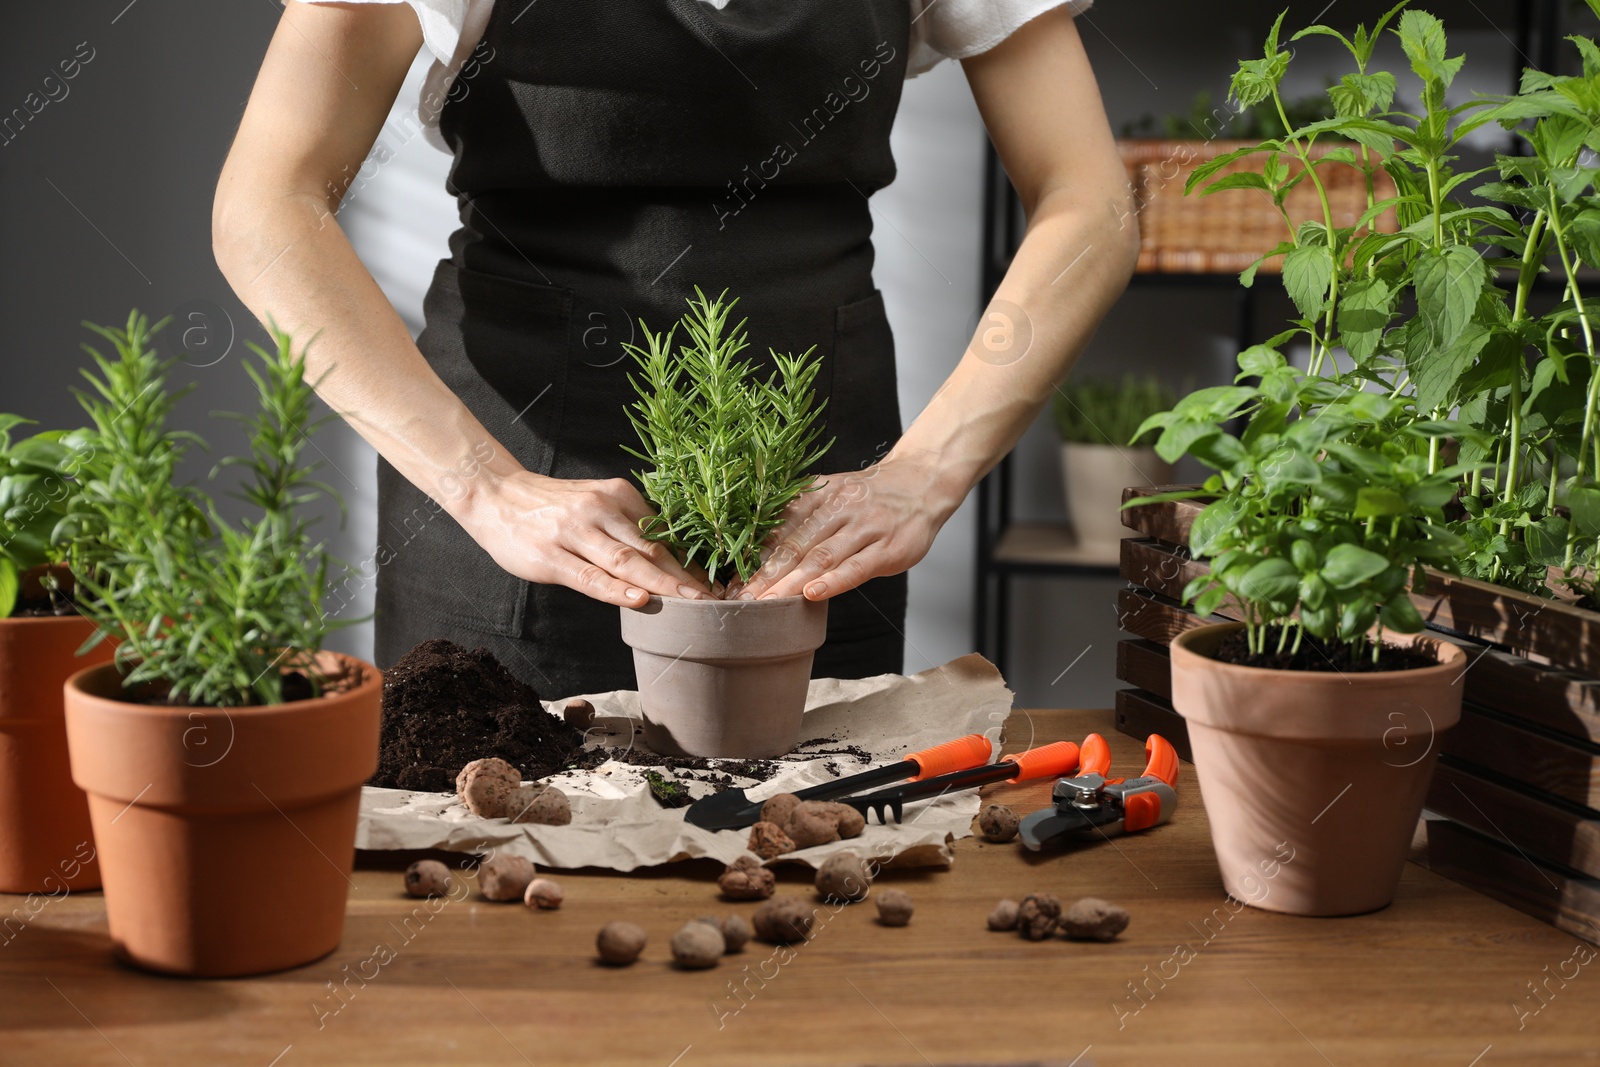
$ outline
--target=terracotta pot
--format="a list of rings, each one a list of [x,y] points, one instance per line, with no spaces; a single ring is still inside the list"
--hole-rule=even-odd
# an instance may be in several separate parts
[[[621,608],[622,639],[633,648],[647,746],[662,754],[763,759],[788,753],[798,741],[814,653],[826,637],[827,601],[811,602],[800,596],[770,600],[737,601],[693,600],[654,596],[643,608]]]
[[[1062,463],[1068,519],[1080,544],[1088,546],[1116,546],[1122,538],[1137,535],[1122,524],[1120,507],[1123,487],[1135,485],[1144,486],[1169,484],[1173,476],[1173,466],[1161,460],[1152,449],[1066,442],[1062,444]]]
[[[80,658],[75,651],[94,633],[93,623],[81,616],[0,618],[0,892],[59,894],[65,890],[97,889],[101,885],[86,796],[74,783],[70,772],[62,695],[62,683],[78,669],[110,661],[114,646],[106,640]]]
[[[1408,645],[1438,658],[1436,667],[1369,673],[1271,670],[1223,663],[1211,658],[1223,639],[1243,623],[1202,626],[1179,635],[1171,644],[1173,705],[1187,721],[1195,767],[1225,888],[1234,898],[1267,910],[1314,916],[1352,915],[1380,909],[1392,901],[1437,758],[1439,735],[1459,721],[1465,653],[1459,647],[1427,635],[1384,634],[1387,641]]]
[[[118,956],[142,967],[174,974],[217,977],[264,973],[307,963],[331,952],[341,941],[362,784],[377,768],[382,679],[376,667],[339,655],[351,687],[321,697],[270,706],[224,709],[178,707],[125,701],[117,668],[106,665],[77,673],[66,682],[66,722],[73,778],[88,794],[103,878],[111,938]]]

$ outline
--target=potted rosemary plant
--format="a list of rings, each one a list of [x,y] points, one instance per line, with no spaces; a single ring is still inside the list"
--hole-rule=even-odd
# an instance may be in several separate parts
[[[82,611],[118,640],[114,662],[75,674],[66,685],[66,719],[73,777],[89,795],[112,939],[119,956],[149,969],[188,975],[225,976],[267,972],[305,963],[332,951],[340,942],[362,783],[377,769],[381,680],[375,667],[319,649],[327,624],[319,606],[329,559],[297,511],[326,490],[299,461],[311,428],[312,386],[288,336],[276,331],[274,352],[251,345],[258,362],[244,364],[259,393],[259,411],[242,421],[249,437],[249,453],[221,462],[245,470],[242,496],[257,515],[236,525],[225,520],[205,493],[177,481],[180,461],[198,438],[166,426],[176,398],[166,385],[169,366],[153,352],[147,320],[135,314],[126,329],[98,331],[116,348],[115,359],[90,349],[99,372],[84,371],[92,389],[78,395],[93,424],[72,440],[91,457],[67,518]]]
[[[642,325],[643,346],[627,346],[639,366],[631,379],[639,396],[629,413],[643,448],[626,450],[649,466],[635,473],[657,514],[641,523],[645,535],[669,546],[684,566],[701,568],[713,590],[750,578],[760,566],[764,541],[781,523],[785,507],[811,485],[810,470],[832,443],[819,443],[823,403],[816,401],[813,386],[820,364],[811,351],[797,356],[772,353],[776,369],[764,380],[740,353],[748,346],[744,320],[729,323],[736,301],[697,290],[680,322],[661,334]],[[825,638],[827,605],[798,596],[768,600],[689,599],[655,596],[642,608],[622,608],[622,637],[634,649],[646,743],[661,753],[748,758],[777,756],[790,750],[798,739],[814,651]]]
[[[1054,422],[1062,441],[1061,455],[1068,520],[1080,545],[1113,548],[1129,532],[1120,521],[1119,506],[1122,488],[1131,485],[1160,485],[1172,480],[1173,468],[1148,445],[1138,446],[1136,436],[1149,416],[1171,407],[1177,397],[1155,377],[1128,375],[1119,380],[1087,377],[1060,385],[1053,399]]]
[[[59,894],[65,891],[98,888],[100,881],[86,797],[71,781],[61,690],[66,678],[85,665],[110,660],[111,645],[102,645],[83,660],[74,654],[93,633],[93,624],[76,611],[71,573],[64,564],[69,549],[57,532],[77,486],[72,476],[82,457],[62,443],[60,431],[46,431],[13,441],[11,431],[30,420],[0,413],[0,892]]]

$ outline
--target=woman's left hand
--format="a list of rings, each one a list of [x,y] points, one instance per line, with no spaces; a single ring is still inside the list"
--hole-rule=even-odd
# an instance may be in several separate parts
[[[922,559],[959,499],[948,505],[934,490],[934,480],[925,467],[892,456],[859,471],[819,477],[816,488],[801,495],[788,507],[784,524],[772,533],[762,567],[734,597],[740,599],[773,598],[802,594],[809,600],[820,601],[859,586],[874,577],[903,573]]]

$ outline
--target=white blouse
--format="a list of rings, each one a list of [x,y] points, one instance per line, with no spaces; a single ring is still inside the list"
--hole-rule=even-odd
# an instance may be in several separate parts
[[[913,10],[906,76],[913,77],[933,67],[943,58],[960,59],[982,54],[1004,40],[1019,27],[1048,10],[1065,5],[1074,16],[1091,6],[1094,0],[907,0]],[[422,90],[421,100],[444,101],[454,78],[483,36],[495,0],[304,0],[308,2],[408,3],[415,11],[422,27],[425,45],[434,60]],[[437,130],[439,107],[419,107],[418,115],[430,143],[443,150],[450,151]],[[700,0],[720,10],[730,0]],[[529,0],[505,0],[514,4]]]

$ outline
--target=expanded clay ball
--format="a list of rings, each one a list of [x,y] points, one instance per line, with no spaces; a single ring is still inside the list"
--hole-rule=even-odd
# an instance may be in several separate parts
[[[789,815],[802,801],[793,793],[779,793],[770,798],[763,804],[760,814],[760,820],[781,826],[787,819]]]
[[[597,952],[601,960],[607,964],[624,965],[634,963],[646,945],[646,932],[640,927],[630,922],[618,921],[609,923],[602,927],[597,936]]]
[[[543,910],[554,910],[560,907],[564,899],[564,892],[559,884],[553,880],[536,877],[529,882],[524,892],[523,900],[526,905]]]
[[[827,802],[803,801],[792,810],[782,828],[798,850],[839,840],[839,816]]]
[[[1059,926],[1065,937],[1076,940],[1112,941],[1129,925],[1130,916],[1126,909],[1099,898],[1085,897],[1074,902],[1060,915]]]
[[[753,917],[753,925],[756,936],[771,943],[784,944],[805,940],[811,929],[813,921],[813,910],[806,902],[797,897],[785,895],[772,898],[758,907]]]
[[[1016,929],[1019,916],[1019,906],[1016,901],[1009,899],[1002,899],[996,905],[988,917],[987,924],[989,929],[993,931],[1010,931]]]
[[[435,860],[420,860],[411,864],[405,872],[404,880],[406,892],[413,897],[430,897],[447,895],[452,887],[452,877],[450,871],[442,862]]]
[[[1017,836],[1020,820],[1009,806],[997,804],[989,804],[979,816],[979,828],[985,840],[995,843],[1007,843]]]
[[[470,762],[458,774],[456,782],[458,794],[472,813],[481,818],[500,818],[506,815],[507,805],[514,800],[521,789],[521,773],[504,760],[491,757]]]
[[[835,901],[858,902],[866,897],[870,888],[870,875],[860,854],[850,850],[843,850],[831,856],[818,868],[815,879],[815,887],[824,900]]]
[[[521,900],[535,875],[535,868],[532,862],[521,856],[509,854],[496,854],[480,864],[478,868],[479,888],[484,897],[492,901],[503,902]]]
[[[781,854],[794,851],[797,843],[775,822],[759,821],[751,826],[747,846],[749,850],[764,859],[772,859]]]
[[[720,929],[724,942],[724,950],[728,953],[741,952],[745,946],[754,936],[754,930],[750,922],[741,915],[731,914],[721,920]]]
[[[548,825],[569,825],[572,819],[569,799],[557,788],[546,786],[523,786],[508,804],[507,816],[515,822]]]
[[[697,919],[686,924],[671,938],[670,947],[673,958],[680,967],[691,969],[702,969],[714,966],[725,950],[725,942],[720,927]]]
[[[866,823],[865,815],[850,805],[831,801],[828,806],[837,814],[837,830],[840,837],[846,839],[857,837],[864,831]]]
[[[914,909],[912,898],[907,892],[897,889],[888,889],[880,892],[876,899],[880,923],[885,926],[898,927],[907,925],[911,920]]]
[[[1018,921],[1017,928],[1023,937],[1030,940],[1041,940],[1050,936],[1054,931],[1061,912],[1061,904],[1055,896],[1045,893],[1030,895],[1024,898],[1018,908]]]
[[[770,898],[775,890],[775,876],[772,871],[762,866],[756,858],[748,855],[741,855],[725,869],[718,882],[721,893],[727,898],[738,900]]]

